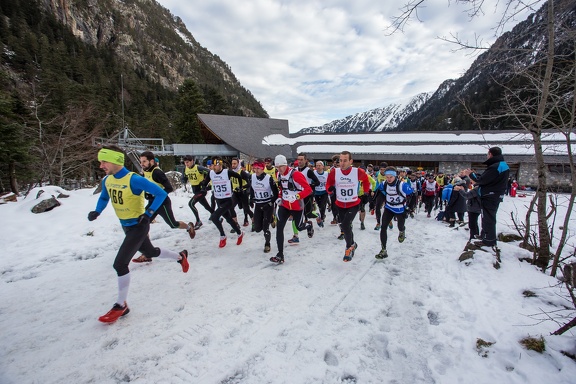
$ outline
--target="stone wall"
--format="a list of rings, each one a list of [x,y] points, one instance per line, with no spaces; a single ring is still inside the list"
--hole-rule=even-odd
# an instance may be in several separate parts
[[[519,185],[530,187],[534,190],[538,184],[537,175],[536,163],[519,163],[518,180]],[[570,192],[571,188],[571,174],[562,174],[547,171],[547,179],[548,189],[556,191],[556,190]]]
[[[458,174],[461,170],[465,169],[470,168],[471,164],[470,162],[453,162],[441,161],[440,163],[439,161],[439,166],[438,170],[444,173],[445,174]]]

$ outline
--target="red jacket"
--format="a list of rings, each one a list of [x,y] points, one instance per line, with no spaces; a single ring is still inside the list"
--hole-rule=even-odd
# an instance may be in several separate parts
[[[364,170],[358,167],[358,179],[362,186],[363,190],[366,195],[370,192],[371,187],[370,182],[368,176]],[[335,170],[331,170],[328,176],[326,184],[326,189],[330,194],[334,192],[331,191],[331,187],[335,186],[335,177],[336,171]],[[360,204],[360,200],[359,197],[356,201],[348,203],[342,202],[336,199],[336,205],[341,208],[347,208],[355,206]],[[352,171],[353,167],[349,167],[348,169],[342,171],[343,175],[348,175]]]
[[[278,176],[279,192],[279,196],[282,200],[282,206],[289,210],[303,210],[303,199],[312,194],[313,190],[308,183],[306,177],[300,172],[287,166],[284,174]],[[289,183],[290,181],[294,184],[295,190],[290,190],[282,191],[285,187],[283,184]],[[297,192],[298,198],[294,201],[290,202],[286,198],[288,194],[293,194]],[[290,180],[286,180],[282,181],[282,179],[290,173],[292,171],[292,176]]]

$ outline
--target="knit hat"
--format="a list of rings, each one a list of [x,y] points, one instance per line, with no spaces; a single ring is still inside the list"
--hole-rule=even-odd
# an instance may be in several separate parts
[[[275,166],[280,166],[289,164],[287,162],[287,161],[286,157],[283,155],[277,155],[275,158],[274,162]]]

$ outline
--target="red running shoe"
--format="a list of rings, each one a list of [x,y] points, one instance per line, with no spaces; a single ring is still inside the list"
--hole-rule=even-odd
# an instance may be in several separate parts
[[[244,233],[244,232],[243,230],[239,236],[238,234],[237,243],[235,244],[239,245],[241,244],[243,239]]]
[[[178,260],[178,263],[180,263],[182,267],[182,271],[185,273],[187,273],[189,269],[189,263],[187,259],[188,258],[188,254],[187,250],[184,250],[179,253],[182,258],[181,260]]]
[[[225,237],[221,237],[219,244],[219,248],[222,248],[226,246],[226,242],[227,238]]]
[[[189,235],[190,239],[194,239],[196,234],[195,231],[194,223],[190,222],[188,224],[189,229],[187,229],[187,231]]]
[[[117,303],[115,303],[112,309],[104,315],[99,317],[99,321],[105,323],[112,323],[119,319],[120,317],[124,316],[129,313],[129,309],[125,301],[123,306]]]

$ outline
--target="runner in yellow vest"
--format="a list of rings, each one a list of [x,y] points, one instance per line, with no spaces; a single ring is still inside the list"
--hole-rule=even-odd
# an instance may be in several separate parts
[[[154,247],[148,236],[151,218],[167,196],[166,192],[157,185],[134,173],[124,167],[124,154],[119,147],[110,146],[102,148],[98,153],[98,159],[100,163],[100,168],[104,170],[107,176],[102,180],[102,190],[95,210],[88,214],[88,221],[94,221],[106,207],[110,201],[126,235],[118,251],[113,265],[118,277],[118,295],[117,300],[110,311],[98,319],[102,322],[110,323],[129,313],[129,309],[126,303],[130,284],[129,262],[137,250],[150,257],[170,258],[177,260],[185,274],[190,267],[187,259],[188,253],[185,249],[179,253],[164,249]],[[145,209],[144,198],[144,193],[149,193],[155,197],[147,209]]]

